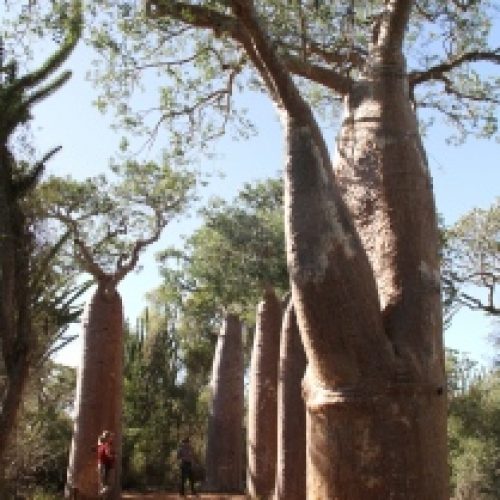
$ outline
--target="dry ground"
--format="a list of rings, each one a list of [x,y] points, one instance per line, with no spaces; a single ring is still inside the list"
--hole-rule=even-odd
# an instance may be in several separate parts
[[[206,494],[202,493],[197,495],[188,494],[182,498],[180,495],[171,493],[150,493],[146,494],[140,493],[124,492],[122,495],[122,500],[179,500],[183,499],[198,500],[244,500],[246,496],[242,495],[216,494]]]

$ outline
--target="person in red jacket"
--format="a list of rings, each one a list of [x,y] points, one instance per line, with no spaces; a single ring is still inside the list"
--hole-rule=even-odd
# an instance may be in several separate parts
[[[104,430],[98,439],[97,456],[97,462],[99,485],[99,495],[104,497],[109,491],[111,487],[111,471],[114,465],[115,458],[112,440],[112,434],[110,431]]]

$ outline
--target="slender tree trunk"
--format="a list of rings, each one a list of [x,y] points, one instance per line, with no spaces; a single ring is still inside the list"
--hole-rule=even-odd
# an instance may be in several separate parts
[[[275,485],[277,442],[277,379],[279,356],[279,342],[282,314],[281,304],[272,289],[266,289],[263,301],[259,304],[257,312],[257,321],[250,367],[250,384],[248,402],[248,443],[247,486],[249,497],[263,500],[272,497]]]
[[[242,492],[243,486],[243,430],[244,398],[242,330],[240,319],[236,316],[228,313],[218,339],[213,366],[211,386],[212,390],[212,400],[209,414],[206,458],[207,490],[228,493]]]
[[[290,300],[284,315],[281,336],[279,371],[278,379],[277,442],[277,462],[276,491],[275,498],[279,500],[304,500],[306,496],[306,476],[304,472],[306,468],[306,414],[301,384],[306,368],[306,359],[292,303]]]
[[[96,291],[89,301],[82,321],[83,327],[83,353],[77,381],[76,411],[73,437],[68,472],[66,493],[68,497],[73,488],[77,490],[79,500],[98,499],[97,452],[97,439],[103,430],[110,430],[114,435],[113,443],[116,454],[115,467],[113,473],[113,487],[108,498],[115,500],[120,499],[121,451],[121,439],[123,356],[123,316],[121,298],[114,287],[107,288],[105,283],[99,283]]]

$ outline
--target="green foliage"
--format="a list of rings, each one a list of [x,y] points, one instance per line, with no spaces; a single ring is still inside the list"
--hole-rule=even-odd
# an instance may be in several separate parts
[[[188,384],[183,376],[184,369],[179,358],[179,348],[176,331],[171,319],[165,316],[159,317],[147,314],[146,319],[140,322],[136,331],[127,333],[125,348],[124,410],[123,486],[133,488],[145,488],[150,487],[174,489],[178,482],[178,466],[176,458],[176,450],[182,437],[190,434],[197,450],[201,450],[206,416],[206,406],[200,398],[199,386],[195,387]]]
[[[99,8],[93,7],[92,42],[103,57],[97,63],[93,77],[100,90],[99,107],[115,109],[118,121],[127,131],[154,134],[164,125],[172,151],[191,152],[207,149],[210,140],[230,130],[243,135],[252,130],[239,100],[242,89],[263,90],[263,83],[250,66],[248,55],[241,52],[241,29],[226,1],[163,1],[149,0],[142,5],[128,0],[100,0]],[[464,2],[430,1],[416,2],[406,32],[404,51],[407,58],[411,97],[416,103],[424,129],[440,117],[450,125],[454,142],[460,142],[470,135],[489,137],[498,136],[498,104],[500,100],[500,85],[495,66],[500,63],[494,35],[500,9],[494,0]],[[338,115],[339,94],[326,82],[347,75],[356,79],[362,75],[370,53],[370,45],[379,34],[378,29],[388,3],[381,0],[364,1],[358,0],[314,1],[256,0],[254,4],[269,37],[318,114]],[[158,88],[157,95],[151,94],[151,88]]]
[[[5,478],[15,489],[18,494],[29,494],[42,499],[41,490],[50,498],[49,493],[61,492],[65,484],[67,463],[72,432],[72,422],[70,415],[73,403],[76,379],[75,369],[47,361],[34,375],[26,392],[14,440],[8,451],[8,465],[5,471]]]
[[[121,165],[113,165],[114,182],[110,182],[104,175],[82,181],[52,177],[41,185],[40,196],[40,210],[52,219],[61,223],[59,233],[69,232],[75,244],[75,252],[84,268],[96,277],[96,273],[118,273],[123,269],[133,268],[137,262],[138,254],[149,244],[157,240],[163,228],[174,218],[183,212],[193,198],[193,192],[196,182],[196,175],[183,167],[175,168],[165,161],[160,164],[153,162],[139,163],[135,161],[128,161]]]
[[[183,250],[168,249],[160,254],[164,284],[150,295],[151,304],[158,309],[169,305],[177,318],[181,356],[186,369],[186,380],[198,387],[207,383],[212,364],[215,342],[225,311],[237,313],[251,330],[254,326],[256,307],[266,286],[273,286],[279,295],[284,295],[288,289],[288,276],[286,266],[283,227],[282,186],[280,180],[270,179],[251,185],[246,185],[231,204],[218,199],[201,211],[202,225],[187,239]]]
[[[1,356],[0,371],[2,377],[0,381],[0,463],[8,450],[7,445],[12,436],[13,428],[30,372],[49,350],[53,341],[74,316],[73,300],[79,295],[72,281],[74,273],[63,279],[56,260],[60,244],[51,244],[48,239],[42,242],[41,217],[34,207],[33,195],[47,162],[60,148],[55,148],[36,162],[26,161],[16,157],[14,150],[16,136],[30,120],[33,105],[49,96],[66,82],[70,75],[68,71],[56,74],[73,50],[80,36],[82,21],[81,1],[73,0],[58,24],[62,41],[48,56],[35,64],[35,70],[28,64],[29,52],[22,52],[27,47],[25,39],[17,44],[17,35],[29,17],[23,9],[27,4],[7,1],[0,22],[0,291],[1,298],[0,323]],[[56,282],[63,285],[56,296],[50,298],[45,286],[54,287]]]
[[[491,370],[487,375],[471,384],[466,391],[451,398],[449,405],[449,413],[448,426],[451,472],[451,481],[454,492],[454,498],[464,500],[492,500],[497,499],[500,488],[499,472],[500,468],[500,372]]]
[[[288,290],[288,276],[286,268],[283,226],[282,187],[280,180],[270,179],[252,186],[247,184],[231,204],[218,199],[213,201],[210,206],[202,210],[203,224],[186,242],[183,253],[170,249],[159,255],[163,263],[168,264],[175,259],[180,266],[173,270],[165,265],[163,269],[165,284],[163,292],[168,294],[170,289],[178,290],[183,298],[183,305],[201,317],[220,317],[223,310],[229,310],[240,315],[252,324],[256,306],[266,285],[272,285],[281,295]]]
[[[500,199],[497,199],[490,208],[484,209],[475,208],[463,216],[451,227],[444,232],[444,242],[442,268],[442,277],[445,303],[453,312],[462,306],[483,311],[492,315],[500,315],[500,308],[497,303],[498,299],[497,283],[500,279]]]

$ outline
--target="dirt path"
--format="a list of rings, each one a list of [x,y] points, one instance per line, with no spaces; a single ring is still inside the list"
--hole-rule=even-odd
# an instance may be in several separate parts
[[[148,494],[140,493],[124,492],[122,495],[122,500],[179,500],[183,499],[200,500],[244,500],[246,496],[242,495],[214,494],[205,494],[191,495],[189,494],[183,497],[177,494],[156,492],[157,493],[146,493]]]

